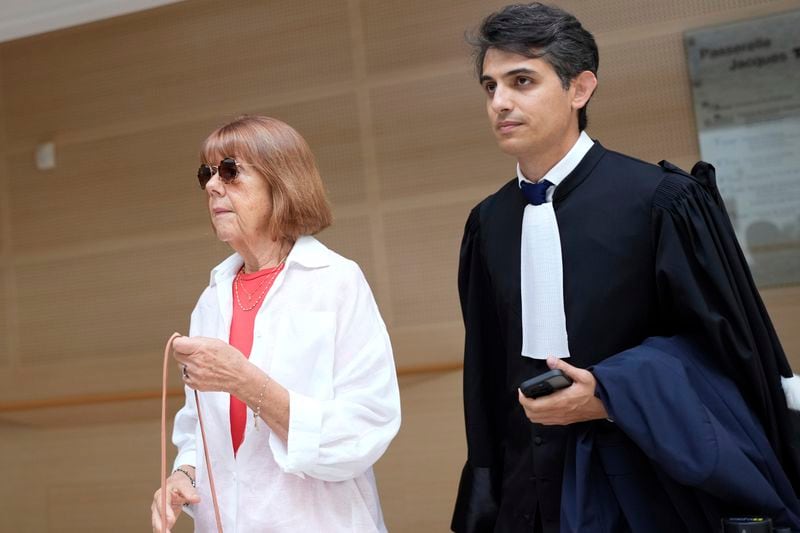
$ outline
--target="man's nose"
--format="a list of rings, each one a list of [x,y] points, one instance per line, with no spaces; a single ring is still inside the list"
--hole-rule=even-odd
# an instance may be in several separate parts
[[[498,86],[492,94],[491,107],[494,112],[500,114],[508,111],[513,107],[513,103],[510,92],[502,87]]]

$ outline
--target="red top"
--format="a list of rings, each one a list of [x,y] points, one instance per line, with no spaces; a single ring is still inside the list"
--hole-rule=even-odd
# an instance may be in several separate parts
[[[283,268],[283,264],[276,267],[264,269],[254,273],[246,274],[241,270],[233,281],[233,311],[230,334],[230,344],[243,353],[245,357],[249,358],[253,342],[255,317],[275,279]],[[234,456],[243,440],[247,416],[247,408],[246,404],[231,394],[230,399],[230,422]]]

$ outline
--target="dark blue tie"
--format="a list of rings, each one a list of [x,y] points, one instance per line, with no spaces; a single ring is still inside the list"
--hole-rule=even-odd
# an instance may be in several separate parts
[[[527,181],[521,181],[520,189],[530,204],[535,205],[539,205],[546,202],[546,191],[554,184],[546,180],[541,180],[535,184]]]

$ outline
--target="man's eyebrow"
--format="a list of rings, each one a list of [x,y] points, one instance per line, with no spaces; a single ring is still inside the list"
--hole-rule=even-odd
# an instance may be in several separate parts
[[[527,68],[521,67],[507,72],[505,75],[506,77],[521,74],[531,74],[535,75],[538,74],[535,70]]]
[[[538,75],[538,72],[529,68],[522,67],[513,69],[505,73],[502,77],[507,77],[522,74],[534,75]],[[484,74],[480,78],[480,83],[482,84],[487,81],[494,81],[493,77]]]

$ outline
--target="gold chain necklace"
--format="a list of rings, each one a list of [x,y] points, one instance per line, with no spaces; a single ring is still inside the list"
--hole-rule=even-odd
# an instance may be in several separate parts
[[[252,300],[253,295],[258,293],[264,285],[268,278],[267,274],[255,290],[251,292],[240,282],[241,288],[247,295],[248,301]],[[243,264],[239,272],[237,273],[236,280],[240,280],[240,275],[246,274],[245,269],[245,265]],[[274,268],[279,268],[285,261],[288,256],[288,252],[277,264]]]
[[[264,287],[264,289],[254,303],[248,307],[246,307],[242,304],[239,293],[239,286],[241,283],[241,275],[244,270],[244,265],[234,280],[234,288],[237,304],[241,310],[247,312],[257,307],[265,296],[277,276],[282,270],[286,257],[283,258],[275,268],[273,272],[265,275],[265,279],[259,287],[253,294],[257,293],[260,289],[260,287]],[[249,292],[248,301],[253,297]],[[247,291],[242,286],[242,290]]]
[[[244,283],[240,278],[245,274],[243,265],[236,277],[236,281],[241,287],[247,296],[248,302],[252,301],[253,295],[258,294],[264,286],[269,279],[271,273],[264,275],[261,282],[255,290],[251,292],[245,287]],[[276,269],[280,267],[280,264],[275,267]]]

